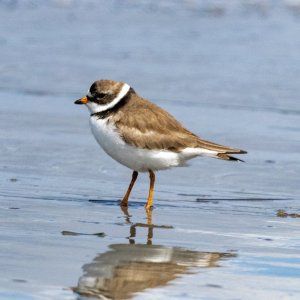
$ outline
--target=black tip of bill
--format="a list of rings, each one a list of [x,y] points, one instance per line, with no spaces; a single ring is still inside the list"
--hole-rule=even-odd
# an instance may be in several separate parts
[[[81,99],[79,99],[75,101],[74,104],[77,104],[82,105],[83,104]]]

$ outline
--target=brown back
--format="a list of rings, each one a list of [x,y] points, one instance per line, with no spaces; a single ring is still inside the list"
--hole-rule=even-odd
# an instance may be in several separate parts
[[[125,142],[133,146],[145,149],[162,149],[179,152],[188,147],[195,148],[202,148],[223,153],[246,153],[243,150],[231,148],[200,139],[200,138],[182,126],[174,117],[164,110],[156,105],[140,97],[133,91],[131,91],[129,99],[125,105],[120,109],[114,112],[112,116],[115,122],[117,128]]]

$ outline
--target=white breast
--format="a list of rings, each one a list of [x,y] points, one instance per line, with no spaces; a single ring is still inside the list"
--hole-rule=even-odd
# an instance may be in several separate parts
[[[91,129],[97,141],[106,153],[111,156],[115,160],[131,169],[142,172],[145,172],[149,170],[161,170],[180,165],[185,162],[183,161],[178,153],[165,150],[154,150],[140,149],[126,144],[121,138],[112,122],[109,122],[109,118],[105,119],[98,119],[95,116],[90,118]]]
[[[108,118],[104,119],[99,119],[95,116],[90,118],[91,130],[97,141],[106,153],[111,156],[115,160],[133,170],[143,172],[147,172],[149,169],[154,171],[157,170],[162,170],[177,166],[184,165],[186,161],[197,156],[206,156],[215,157],[216,152],[200,148],[186,148],[180,153],[178,153],[166,150],[156,150],[140,149],[125,143],[121,138],[116,128]]]

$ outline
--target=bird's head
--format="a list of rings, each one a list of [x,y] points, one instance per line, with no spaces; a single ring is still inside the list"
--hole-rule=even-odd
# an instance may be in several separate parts
[[[91,113],[92,114],[105,111],[114,107],[120,100],[126,96],[130,89],[130,86],[126,83],[109,80],[96,80],[91,86],[88,91],[86,95],[80,99],[77,100],[73,103],[78,104],[85,104],[88,108]]]

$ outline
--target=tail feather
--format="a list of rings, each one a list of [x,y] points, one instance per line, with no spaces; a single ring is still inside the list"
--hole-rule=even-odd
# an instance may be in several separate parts
[[[229,155],[230,154],[245,154],[248,152],[247,151],[235,148],[233,148],[207,141],[199,138],[198,141],[199,148],[205,149],[215,152],[214,157],[219,159],[226,160],[235,161],[239,161],[244,162],[244,161],[233,156]]]
[[[247,152],[247,151],[235,148],[233,148],[218,144],[208,141],[204,140],[199,138],[198,142],[198,146],[201,148],[207,149],[208,150],[215,151],[221,154],[246,154]]]

